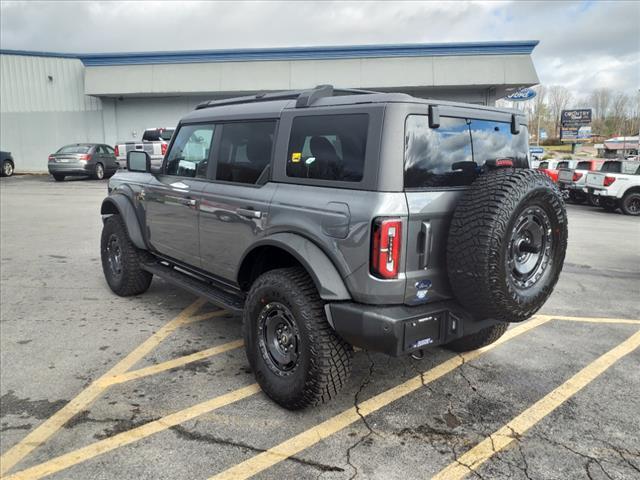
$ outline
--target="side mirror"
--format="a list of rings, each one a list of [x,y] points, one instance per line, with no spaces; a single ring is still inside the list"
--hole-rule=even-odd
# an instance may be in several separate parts
[[[127,153],[127,170],[134,172],[150,172],[151,166],[151,161],[150,157],[148,153],[143,151],[131,151]]]
[[[430,128],[435,129],[440,127],[440,120],[439,107],[436,105],[430,105],[428,108],[428,114],[429,118],[428,122]]]
[[[519,134],[520,132],[519,124],[517,118],[516,114],[512,114],[511,117],[511,133],[514,134]]]

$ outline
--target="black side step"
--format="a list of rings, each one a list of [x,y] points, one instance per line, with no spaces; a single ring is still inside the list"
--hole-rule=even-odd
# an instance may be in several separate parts
[[[243,310],[245,298],[244,294],[231,292],[204,280],[182,272],[170,266],[159,263],[142,264],[143,269],[155,275],[172,284],[190,292],[196,295],[204,297],[212,303],[220,307],[231,311],[238,312]]]

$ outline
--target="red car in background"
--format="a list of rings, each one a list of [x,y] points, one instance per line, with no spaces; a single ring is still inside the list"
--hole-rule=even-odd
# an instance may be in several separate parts
[[[548,175],[553,181],[557,183],[558,179],[558,174],[559,169],[570,169],[574,167],[577,161],[573,160],[564,160],[560,161],[550,160],[539,162],[538,170],[542,171]]]

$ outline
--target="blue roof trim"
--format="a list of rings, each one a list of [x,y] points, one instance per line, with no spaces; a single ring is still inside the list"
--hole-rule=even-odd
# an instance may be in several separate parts
[[[44,57],[64,58],[79,59],[79,55],[71,53],[60,53],[52,52],[36,51],[18,50],[14,50],[0,49],[0,54],[5,55],[29,56]]]
[[[321,60],[359,58],[422,57],[445,56],[530,54],[539,41],[505,41],[500,42],[447,43],[439,44],[408,44],[335,46],[252,49],[151,52],[77,54],[66,54],[9,50],[0,50],[2,54],[60,57],[65,58],[78,58],[87,66],[132,65],[253,61],[294,60]]]

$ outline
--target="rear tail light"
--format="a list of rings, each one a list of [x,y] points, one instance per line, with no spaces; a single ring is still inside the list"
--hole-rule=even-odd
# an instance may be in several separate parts
[[[397,278],[399,271],[400,253],[402,233],[402,223],[400,219],[394,218],[376,218],[373,223],[372,235],[371,258],[371,273],[376,276],[385,279],[390,279]]]
[[[161,154],[164,156],[166,154],[167,148],[167,143],[162,143],[161,146]]]
[[[115,156],[118,157],[119,155],[119,147],[116,145],[114,149],[115,151]]]
[[[53,155],[49,155],[48,160],[50,162],[55,162],[55,157]]]
[[[578,172],[574,172],[572,180],[574,181],[572,182],[577,182],[581,177],[582,179],[583,174]]]
[[[79,156],[79,160],[82,161],[87,161],[91,160],[92,156],[91,154],[83,154]]]
[[[614,177],[609,176],[605,176],[603,185],[606,187],[610,186],[611,185],[615,182],[616,178]]]

